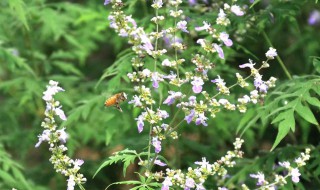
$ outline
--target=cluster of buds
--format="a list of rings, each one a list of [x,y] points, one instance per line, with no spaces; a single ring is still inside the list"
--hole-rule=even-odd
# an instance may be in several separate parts
[[[82,184],[86,182],[86,178],[80,172],[79,174],[80,167],[85,161],[77,159],[73,160],[64,153],[67,151],[67,147],[64,145],[67,141],[68,135],[65,130],[65,128],[60,129],[59,130],[55,120],[55,116],[58,116],[62,121],[67,119],[60,105],[59,101],[56,101],[53,96],[59,92],[64,91],[61,87],[59,87],[57,82],[51,80],[48,85],[46,90],[43,94],[43,99],[46,103],[45,118],[41,125],[44,129],[41,135],[38,136],[39,140],[35,147],[39,147],[42,142],[47,142],[49,145],[49,150],[52,154],[49,160],[53,165],[56,172],[68,177],[68,190],[73,190],[75,185],[82,187],[81,183]]]
[[[204,158],[200,161],[195,162],[196,165],[199,165],[195,168],[189,167],[186,173],[184,173],[180,169],[176,170],[170,169],[166,169],[166,173],[164,177],[164,181],[162,183],[162,190],[169,190],[170,187],[177,187],[189,190],[191,189],[204,190],[206,189],[203,185],[207,178],[214,175],[223,176],[227,175],[227,169],[225,168],[233,167],[236,163],[234,159],[237,158],[242,158],[243,153],[240,149],[244,141],[238,137],[234,143],[234,151],[228,151],[227,154],[212,164],[211,164]]]

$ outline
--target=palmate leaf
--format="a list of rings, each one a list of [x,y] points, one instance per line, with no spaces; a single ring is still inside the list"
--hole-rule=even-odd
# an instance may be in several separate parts
[[[26,15],[26,8],[25,4],[23,0],[8,0],[9,6],[12,11],[14,16],[18,18],[21,23],[22,21],[22,23],[27,30],[31,30],[30,29],[27,22]]]
[[[126,170],[129,165],[134,162],[134,161],[138,156],[137,152],[134,150],[125,149],[125,150],[120,151],[115,153],[115,155],[110,157],[103,163],[101,165],[97,170],[94,175],[93,177],[95,177],[96,174],[101,171],[101,169],[105,167],[116,163],[120,161],[124,163],[123,170],[123,174],[125,177]]]
[[[304,77],[298,77],[291,80],[283,83],[276,88],[265,100],[265,106],[258,109],[257,114],[253,114],[250,112],[243,118],[237,130],[242,134],[249,128],[253,126],[260,120],[264,123],[270,123],[270,122],[278,127],[278,133],[274,143],[271,149],[272,151],[290,131],[294,132],[296,123],[297,115],[304,121],[314,125],[319,125],[318,121],[317,121],[312,109],[316,108],[319,109],[320,107],[319,94],[320,96],[320,90],[319,86],[320,82],[320,76],[313,76],[309,75]]]

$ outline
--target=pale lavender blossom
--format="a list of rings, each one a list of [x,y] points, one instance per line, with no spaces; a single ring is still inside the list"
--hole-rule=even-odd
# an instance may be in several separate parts
[[[65,132],[65,128],[63,128],[61,129],[56,131],[57,136],[58,134],[58,139],[59,139],[61,143],[65,144],[67,140],[68,136],[69,135]]]
[[[249,67],[250,69],[254,69],[254,67],[255,63],[251,62],[253,61],[249,59],[249,63],[246,63],[238,66],[241,68],[245,68]]]
[[[298,169],[299,168],[293,168],[290,173],[291,174],[291,178],[294,183],[298,183],[300,181],[299,176],[301,175]]]
[[[49,82],[49,86],[48,84],[47,89],[45,92],[42,93],[44,94],[42,98],[43,98],[43,100],[47,101],[47,102],[51,100],[52,100],[53,97],[52,96],[61,91],[64,91],[64,89],[62,89],[62,88],[58,86],[58,82],[51,80]]]
[[[139,132],[140,134],[143,130],[144,124],[144,114],[142,114],[138,116],[139,117],[134,120],[137,120],[138,133]]]
[[[187,21],[183,20],[184,21],[179,21],[177,24],[177,28],[186,33],[190,33],[189,32],[187,29]]]
[[[108,5],[111,1],[112,0],[105,0],[104,5]]]
[[[208,126],[208,123],[207,125],[206,120],[209,118],[205,117],[204,113],[200,113],[199,115],[198,113],[198,118],[197,118],[195,123],[197,124],[195,125],[199,125],[202,124],[204,126]]]
[[[274,59],[275,56],[276,58],[277,54],[276,49],[275,49],[271,47],[270,47],[268,51],[265,53],[267,54],[265,54],[268,59]]]
[[[139,107],[143,106],[142,105],[142,103],[140,97],[136,95],[134,95],[132,100],[131,100],[127,103],[132,104],[134,104],[134,106]]]
[[[63,121],[67,120],[67,118],[64,112],[61,108],[61,106],[54,109],[55,114],[59,116],[61,120],[65,120]]]
[[[47,141],[49,142],[51,133],[50,130],[46,129],[47,130],[44,130],[42,134],[38,136],[39,141],[38,142],[35,146],[37,148],[42,144],[40,143]]]
[[[224,59],[224,54],[223,50],[220,46],[215,43],[213,43],[213,46],[218,53],[218,54],[221,59]]]
[[[308,21],[309,25],[315,25],[319,23],[320,23],[320,11],[316,10],[313,10],[310,14],[309,19],[308,17]]]
[[[200,44],[203,48],[206,44],[204,39],[198,39],[196,43]]]
[[[155,148],[155,152],[158,153],[161,151],[161,141],[157,138],[159,137],[153,137],[152,140],[152,144]]]
[[[182,43],[183,41],[180,37],[171,35],[172,34],[165,34],[163,38],[165,45],[167,48],[171,47],[173,43]]]
[[[229,34],[228,34],[225,32],[221,32],[219,36],[219,38],[223,41],[226,46],[232,46],[233,44],[232,40],[230,39],[229,38]]]
[[[75,168],[79,168],[84,162],[84,161],[80,159],[76,159],[74,162],[74,166]]]
[[[162,0],[153,0],[153,4],[160,8],[164,5],[163,4]]]
[[[159,81],[163,81],[163,79],[161,75],[157,72],[153,72],[151,76],[151,81],[153,81],[152,85],[153,85],[154,88],[158,88],[159,86]]]
[[[226,84],[223,79],[222,80],[218,74],[218,78],[217,78],[213,80],[211,80],[211,82],[219,84],[224,85]]]
[[[200,93],[202,90],[202,86],[204,83],[201,77],[194,77],[193,81],[190,83],[193,85],[192,89],[194,93]]]
[[[168,93],[170,94],[163,103],[164,104],[170,105],[174,103],[176,99],[178,99],[182,97],[182,93],[180,92],[169,91]]]
[[[169,177],[166,177],[164,181],[162,182],[162,186],[161,190],[169,190],[169,187],[173,185]]]
[[[166,166],[168,164],[161,162],[163,161],[161,161],[157,159],[154,161],[154,164],[161,166]]]
[[[192,121],[195,115],[195,111],[193,108],[190,112],[190,114],[185,117],[185,121],[186,120],[188,124]]]
[[[158,109],[157,112],[158,117],[163,118],[161,119],[165,119],[169,117],[169,115],[167,111]]]
[[[231,13],[232,11],[235,15],[239,16],[243,16],[244,15],[244,11],[242,11],[242,9],[237,5],[232,5],[230,11],[231,9]]]
[[[162,61],[162,66],[166,66],[171,67],[173,66],[171,62],[170,63],[169,59],[166,59]]]
[[[260,172],[256,173],[258,174],[250,174],[250,177],[258,179],[257,185],[259,185],[260,186],[265,184],[266,183],[264,174]]]
[[[188,0],[189,5],[192,6],[197,4],[197,0]]]
[[[262,80],[262,76],[259,74],[257,74],[254,79],[254,85],[256,88],[257,90],[258,88],[260,92],[265,93],[267,92],[268,88],[267,84]]]
[[[203,21],[203,26],[201,26],[195,27],[195,29],[196,31],[209,30],[211,26],[210,24],[205,21]]]
[[[195,186],[195,182],[192,178],[188,177],[186,179],[185,186],[185,190],[190,190],[190,188],[194,188]]]

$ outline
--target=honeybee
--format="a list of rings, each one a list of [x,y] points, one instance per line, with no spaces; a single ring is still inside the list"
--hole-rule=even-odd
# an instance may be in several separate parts
[[[127,97],[126,93],[122,92],[120,93],[118,93],[108,98],[105,102],[105,106],[108,107],[115,106],[118,110],[122,112],[122,110],[119,105],[119,104],[127,99]]]

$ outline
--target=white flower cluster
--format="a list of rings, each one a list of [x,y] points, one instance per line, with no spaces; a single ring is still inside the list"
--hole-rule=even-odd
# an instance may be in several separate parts
[[[68,177],[68,190],[73,190],[75,185],[82,186],[81,184],[86,183],[86,178],[80,173],[78,173],[80,166],[85,162],[78,159],[74,160],[68,157],[64,152],[67,151],[67,147],[64,145],[67,141],[68,135],[65,131],[65,128],[57,129],[58,127],[55,120],[55,116],[58,116],[60,119],[65,120],[67,119],[62,108],[59,102],[55,100],[53,96],[59,92],[64,91],[61,87],[58,86],[58,82],[50,80],[47,90],[43,93],[43,98],[46,102],[45,118],[41,125],[44,129],[41,135],[37,136],[39,140],[35,147],[39,147],[42,142],[48,142],[49,146],[49,150],[52,154],[49,160],[53,165],[56,172]]]

